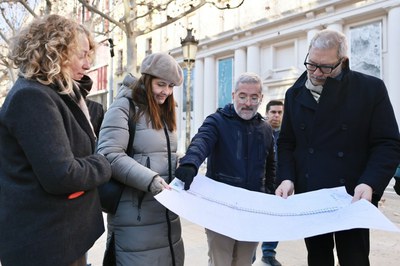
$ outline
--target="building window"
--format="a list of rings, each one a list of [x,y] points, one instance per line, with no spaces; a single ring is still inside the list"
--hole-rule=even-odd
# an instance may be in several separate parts
[[[286,70],[291,68],[296,65],[295,56],[295,46],[294,42],[286,42],[288,43],[283,43],[276,45],[273,46],[274,50],[273,60],[273,64],[274,70]]]
[[[357,71],[380,78],[382,72],[381,68],[382,52],[382,22],[380,21],[362,25],[350,28],[350,69]]]
[[[146,41],[146,48],[145,55],[147,56],[151,54],[152,54],[152,38],[147,38]]]
[[[107,65],[100,67],[93,69],[89,72],[88,71],[88,76],[92,79],[93,83],[93,84],[92,88],[90,92],[93,93],[95,93],[108,90],[107,89]]]
[[[218,60],[218,107],[223,107],[227,104],[232,102],[232,98],[233,80],[233,57]]]

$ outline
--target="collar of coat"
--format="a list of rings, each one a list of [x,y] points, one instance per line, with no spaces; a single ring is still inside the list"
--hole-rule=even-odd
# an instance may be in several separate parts
[[[262,115],[257,112],[253,118],[249,120],[243,120],[236,112],[232,103],[226,104],[224,108],[219,108],[218,107],[217,112],[224,116],[231,118],[233,118],[245,121],[252,121],[257,120],[264,121],[265,119]]]

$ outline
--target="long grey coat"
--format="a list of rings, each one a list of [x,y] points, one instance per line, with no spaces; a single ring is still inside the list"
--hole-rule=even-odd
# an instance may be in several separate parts
[[[129,137],[128,123],[129,101],[132,91],[126,87],[132,81],[126,79],[115,100],[106,113],[101,127],[98,148],[98,152],[103,153],[111,163],[112,167],[113,177],[126,185],[115,215],[108,215],[108,240],[113,232],[115,233],[115,241],[117,265],[129,266],[134,265],[140,265],[165,266],[172,265],[172,255],[169,243],[170,236],[176,265],[184,265],[184,250],[181,235],[181,224],[178,216],[168,210],[158,202],[148,190],[149,185],[155,175],[163,177],[168,182],[168,162],[167,141],[164,130],[155,130],[145,122],[145,117],[140,117],[136,125],[136,131],[133,143],[134,160],[126,154]],[[171,148],[171,154],[172,176],[174,176],[177,160],[177,137],[175,132],[168,132]],[[170,223],[170,232],[168,228]]]
[[[30,80],[19,78],[9,93],[0,111],[0,258],[2,266],[13,265],[67,266],[85,254],[104,231],[104,225],[96,187],[107,181],[111,175],[110,163],[102,156],[95,153],[95,136],[83,112],[69,95],[57,93],[55,89]],[[68,195],[78,191],[86,191],[83,195],[74,199],[68,199]]]

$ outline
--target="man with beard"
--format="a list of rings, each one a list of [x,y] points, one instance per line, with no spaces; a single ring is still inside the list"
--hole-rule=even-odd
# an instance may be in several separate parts
[[[232,95],[233,103],[227,104],[224,108],[220,108],[213,114],[207,117],[190,144],[185,156],[180,160],[180,164],[175,173],[176,177],[185,182],[185,189],[188,190],[202,162],[207,158],[207,169],[206,176],[219,182],[253,191],[264,192],[269,183],[274,181],[275,175],[274,141],[271,127],[257,111],[263,97],[261,80],[258,75],[251,73],[244,73],[238,79]],[[206,229],[208,244],[209,266],[230,265],[250,266],[259,242],[251,242],[239,241],[213,231]]]

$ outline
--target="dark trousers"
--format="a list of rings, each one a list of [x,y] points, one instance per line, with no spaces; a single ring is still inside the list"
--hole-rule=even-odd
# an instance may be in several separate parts
[[[352,229],[350,230],[342,231],[320,235],[308,238],[305,239],[306,246],[308,251],[308,266],[335,266],[333,249],[335,244],[340,266],[369,266],[369,252],[370,248],[369,241],[369,229]]]
[[[275,257],[276,253],[276,249],[278,244],[278,242],[263,242],[261,246],[262,251],[263,255],[263,257]]]

